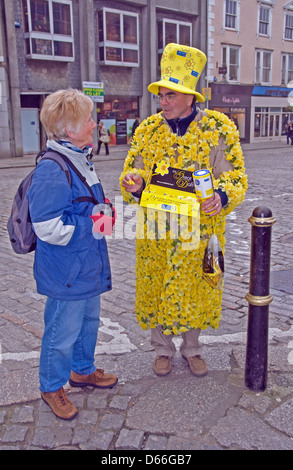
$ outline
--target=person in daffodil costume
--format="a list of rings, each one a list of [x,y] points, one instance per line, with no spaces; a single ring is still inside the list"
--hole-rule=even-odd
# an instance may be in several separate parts
[[[196,91],[196,83],[206,64],[206,54],[195,48],[172,43],[166,46],[161,61],[161,80],[149,85],[148,90],[158,98],[162,111],[147,118],[137,128],[120,177],[122,195],[128,203],[139,204],[142,192],[149,183],[155,165],[156,171],[162,174],[170,167],[192,171],[207,168],[212,174],[214,195],[200,203],[199,242],[193,243],[194,237],[190,236],[190,246],[184,233],[178,232],[177,239],[172,231],[172,213],[165,221],[165,233],[160,226],[159,212],[139,207],[137,222],[136,249],[136,313],[140,327],[151,330],[151,343],[155,350],[154,372],[158,375],[166,375],[171,371],[172,363],[176,350],[173,340],[174,335],[182,335],[181,354],[188,362],[191,372],[198,377],[207,374],[207,364],[201,355],[200,332],[208,327],[218,328],[221,316],[222,288],[212,288],[203,277],[203,258],[209,239],[213,233],[217,235],[223,254],[225,243],[225,220],[227,215],[244,200],[247,184],[243,156],[239,141],[239,135],[235,124],[223,114],[210,110],[199,110],[195,101],[204,102],[203,96]]]

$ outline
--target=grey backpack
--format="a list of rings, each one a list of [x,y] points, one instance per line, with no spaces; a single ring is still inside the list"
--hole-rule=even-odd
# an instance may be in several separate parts
[[[22,181],[19,186],[14,198],[10,216],[7,224],[7,228],[11,244],[14,251],[19,254],[25,254],[35,250],[37,238],[34,231],[33,232],[32,224],[29,212],[29,202],[27,196],[27,194],[30,188],[33,174],[35,170],[35,167]],[[67,178],[69,185],[71,185],[71,176],[70,171],[62,155],[56,152],[50,151],[41,151],[36,158],[36,165],[39,159],[48,159],[53,160],[60,165]]]

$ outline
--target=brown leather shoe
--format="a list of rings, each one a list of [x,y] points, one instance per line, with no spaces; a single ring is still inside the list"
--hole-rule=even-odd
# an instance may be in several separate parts
[[[197,355],[192,357],[187,358],[183,356],[185,360],[187,360],[188,363],[192,374],[198,377],[202,377],[206,375],[208,371],[208,369],[206,363],[202,357],[203,356]]]
[[[172,360],[170,356],[163,356],[157,355],[154,362],[153,369],[155,373],[159,376],[164,376],[169,374],[171,370],[172,364]]]
[[[118,381],[118,377],[112,374],[105,374],[102,369],[96,369],[92,374],[86,375],[81,375],[76,373],[72,371],[70,377],[69,382],[72,387],[82,387],[91,386],[97,388],[111,388],[115,386]]]
[[[66,420],[71,420],[77,415],[78,411],[76,407],[71,403],[62,387],[58,391],[54,392],[41,392],[41,396],[45,403],[49,405],[55,415],[60,418]]]

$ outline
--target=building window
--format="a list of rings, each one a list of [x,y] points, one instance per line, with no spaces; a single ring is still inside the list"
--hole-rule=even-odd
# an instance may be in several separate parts
[[[289,40],[293,40],[293,12],[291,13],[286,12],[285,15],[285,22],[284,35],[284,39]]]
[[[270,8],[264,6],[260,6],[259,10],[258,33],[259,35],[270,36],[271,32],[270,21],[271,12]]]
[[[293,54],[285,54],[283,55],[282,56],[282,62],[281,79],[281,83],[282,85],[286,85],[293,81]]]
[[[238,47],[228,45],[224,45],[222,48],[222,66],[227,72],[223,75],[223,79],[229,82],[240,82],[239,60],[240,50]]]
[[[232,29],[236,30],[238,21],[237,20],[237,1],[235,0],[225,0],[225,6],[224,23],[224,27],[227,29]]]
[[[72,2],[68,0],[52,1],[54,0],[23,0],[23,7],[25,30],[25,38],[26,56],[35,59],[41,59],[65,61],[74,61],[73,27],[72,10]]]
[[[100,63],[108,65],[115,65],[137,67],[139,66],[139,34],[138,15],[134,13],[128,13],[112,9],[104,8],[98,12],[98,26],[99,48],[99,53]]]
[[[256,71],[255,82],[261,84],[265,84],[267,85],[271,83],[272,58],[272,52],[269,51],[259,50],[257,51],[256,52]]]
[[[171,43],[175,43],[188,46],[191,46],[192,24],[188,22],[177,21],[168,19],[164,19],[158,22],[158,30],[157,28],[158,36],[158,66],[160,66],[161,57],[163,53],[163,51],[167,44]]]

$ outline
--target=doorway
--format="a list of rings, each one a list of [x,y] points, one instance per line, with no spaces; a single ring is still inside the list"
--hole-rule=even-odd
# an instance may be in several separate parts
[[[21,108],[21,115],[23,146],[23,154],[34,153],[38,153],[40,150],[40,138],[39,115],[39,108]]]
[[[269,133],[269,137],[275,137],[280,135],[281,134],[280,123],[280,115],[278,114],[271,114],[270,116]]]

